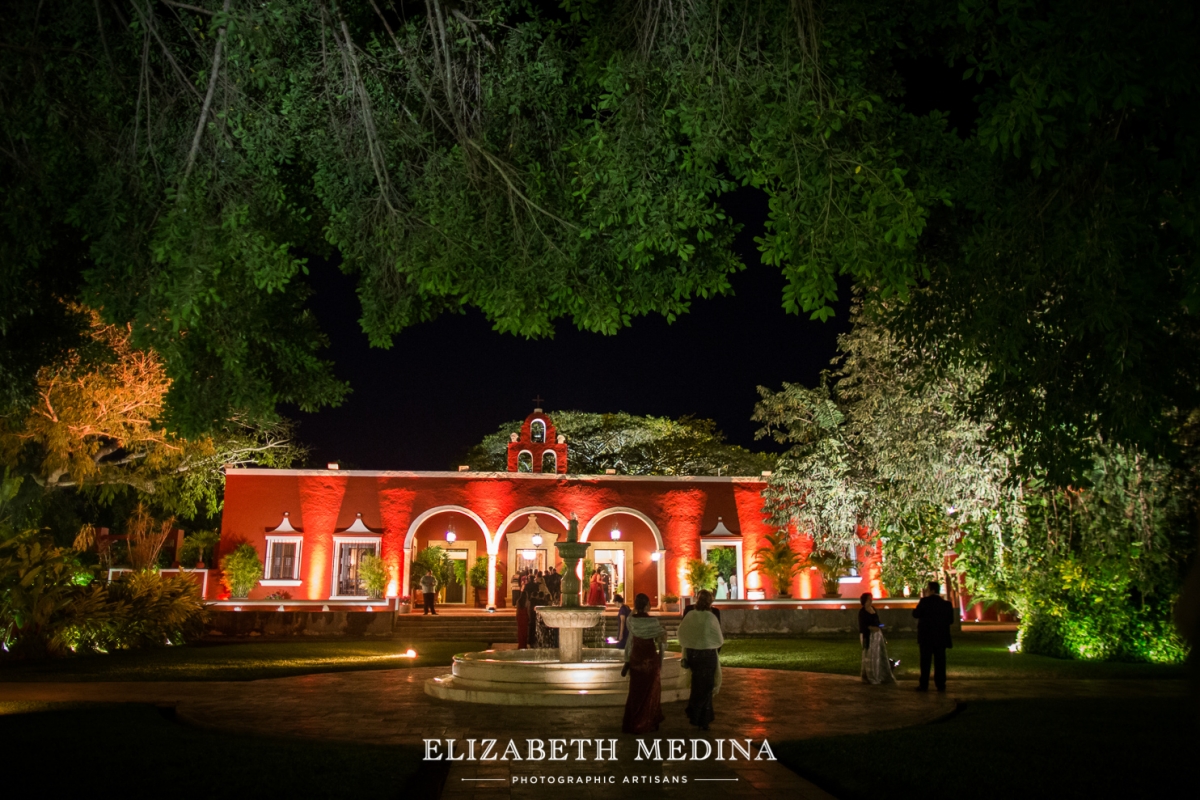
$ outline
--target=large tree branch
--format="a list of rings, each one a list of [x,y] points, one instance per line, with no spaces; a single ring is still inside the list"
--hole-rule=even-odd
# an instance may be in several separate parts
[[[227,26],[223,24],[219,29],[216,43],[214,49],[207,91],[203,101],[199,119],[190,149],[187,158],[181,184],[185,184],[194,166],[214,96],[220,70],[222,52]],[[230,0],[225,0],[222,12],[223,17],[228,15],[230,6]]]
[[[162,51],[182,84],[199,100],[204,100],[189,80],[186,74],[179,65],[171,52],[167,43],[162,39],[152,21],[152,13],[147,5],[147,13],[143,13],[143,11],[137,3],[133,3],[134,10],[142,20],[148,31],[160,45]]]

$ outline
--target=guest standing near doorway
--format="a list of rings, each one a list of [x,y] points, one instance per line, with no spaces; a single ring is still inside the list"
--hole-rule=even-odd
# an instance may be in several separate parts
[[[525,590],[520,590],[516,596],[516,612],[518,648],[520,650],[528,648],[530,616],[529,597]]]
[[[556,605],[560,603],[561,584],[562,576],[557,572],[555,567],[551,565],[545,578],[548,589],[550,593],[550,603]]]
[[[601,606],[605,605],[605,597],[602,583],[598,572],[593,572],[590,581],[586,605],[593,606]]]
[[[873,604],[873,596],[867,591],[860,596],[859,628],[862,645],[861,676],[863,682],[875,685],[891,683],[895,682],[883,635],[883,627],[878,614]]]
[[[614,595],[613,601],[619,605],[617,613],[618,619],[618,634],[615,647],[624,649],[627,643],[629,632],[628,619],[632,612],[628,605],[627,606],[622,595],[618,593]]]
[[[687,667],[692,673],[691,691],[687,708],[687,713],[690,723],[706,731],[714,718],[713,695],[719,685],[719,663],[718,650],[723,646],[723,635],[719,619],[712,611],[713,593],[706,589],[698,592],[696,605],[680,622],[677,634]]]
[[[635,597],[635,611],[629,618],[629,635],[625,651],[625,664],[621,673],[622,677],[629,675],[629,691],[622,724],[622,732],[638,734],[656,731],[664,718],[661,707],[661,670],[665,645],[665,632],[658,619],[649,615],[650,598],[642,592]]]
[[[423,593],[424,609],[423,615],[437,615],[435,607],[435,593],[438,586],[438,581],[433,575],[431,570],[426,569],[426,573],[420,580],[420,584]]]
[[[940,596],[940,584],[931,580],[922,592],[922,597],[912,615],[918,619],[918,642],[920,653],[920,677],[917,691],[928,691],[931,661],[933,667],[935,684],[938,691],[946,691],[946,650],[952,647],[950,629],[954,621],[953,606]]]

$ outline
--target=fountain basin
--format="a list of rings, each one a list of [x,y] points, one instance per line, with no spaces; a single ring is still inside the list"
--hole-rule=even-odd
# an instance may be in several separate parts
[[[583,660],[583,630],[592,628],[599,624],[606,608],[599,606],[568,606],[552,607],[537,607],[536,612],[546,626],[558,630],[558,661],[576,663]]]
[[[559,662],[560,654],[556,649],[485,651],[455,655],[451,673],[426,680],[426,694],[446,700],[498,705],[523,705],[549,707],[595,707],[624,705],[628,691],[628,678],[621,677],[624,655],[619,649],[584,648],[582,661],[566,663]],[[661,701],[665,703],[687,698],[690,688],[690,672],[682,669],[680,654],[666,653],[663,664]]]
[[[589,606],[563,607],[543,606],[536,609],[537,614],[548,627],[562,629],[589,629],[599,624],[606,608],[602,606]]]

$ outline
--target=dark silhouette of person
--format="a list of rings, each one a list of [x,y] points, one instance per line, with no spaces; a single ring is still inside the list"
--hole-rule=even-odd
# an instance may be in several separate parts
[[[946,650],[952,647],[950,629],[954,621],[954,610],[952,605],[940,596],[940,584],[931,580],[922,592],[922,597],[912,614],[918,620],[917,637],[920,654],[920,677],[917,691],[928,691],[931,662],[934,670],[934,681],[938,691],[946,691]]]

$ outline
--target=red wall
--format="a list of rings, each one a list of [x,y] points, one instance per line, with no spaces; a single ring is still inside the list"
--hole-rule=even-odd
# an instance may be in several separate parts
[[[227,474],[220,554],[227,553],[241,541],[252,543],[265,558],[265,538],[289,512],[290,523],[304,534],[300,572],[304,585],[289,590],[294,599],[328,599],[333,565],[332,535],[349,527],[360,512],[365,526],[382,534],[382,557],[402,576],[404,539],[414,519],[427,510],[446,505],[462,506],[478,515],[492,532],[512,512],[539,505],[578,515],[581,531],[595,514],[614,507],[634,508],[653,520],[661,532],[667,552],[665,558],[666,592],[679,594],[679,570],[688,558],[699,557],[699,533],[713,529],[719,515],[730,530],[743,536],[746,573],[750,571],[758,539],[770,530],[762,515],[760,493],[766,482],[754,478],[641,478],[622,476],[569,476],[503,473],[443,473],[264,470],[229,470]],[[649,527],[631,515],[618,517],[623,533],[634,543],[635,585],[639,591],[656,594],[658,569],[649,556],[654,542]],[[449,515],[439,514],[426,521],[417,533],[416,547],[443,538]],[[463,514],[454,514],[457,535],[477,540],[479,555],[487,553],[483,533]],[[592,530],[591,539],[607,538],[612,524],[607,517]],[[550,516],[539,515],[539,525],[550,531],[562,528]],[[260,599],[276,589],[259,586],[250,597]],[[524,514],[509,524],[509,530],[519,530],[526,522]],[[506,543],[500,540],[501,561],[506,559]],[[216,596],[215,581],[209,596]]]

